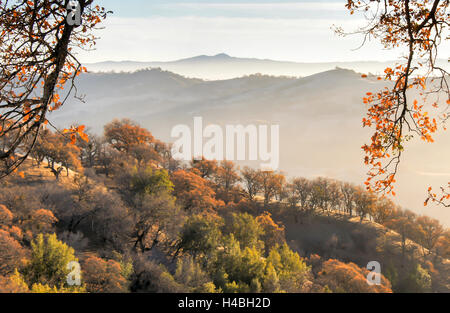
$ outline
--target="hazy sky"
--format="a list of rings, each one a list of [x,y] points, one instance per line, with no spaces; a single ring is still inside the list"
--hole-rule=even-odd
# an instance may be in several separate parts
[[[80,59],[85,62],[95,62],[108,60],[165,61],[201,55],[214,55],[220,53],[226,53],[233,56],[305,62],[367,60],[387,60],[396,58],[399,54],[384,50],[377,43],[371,43],[356,51],[351,51],[360,45],[362,39],[359,35],[343,38],[335,35],[331,28],[332,24],[341,26],[349,32],[364,24],[362,17],[351,16],[345,8],[345,0],[312,1],[238,0],[121,0],[101,0],[101,4],[114,12],[103,25],[106,28],[95,33],[102,38],[98,42],[97,51],[80,54]]]

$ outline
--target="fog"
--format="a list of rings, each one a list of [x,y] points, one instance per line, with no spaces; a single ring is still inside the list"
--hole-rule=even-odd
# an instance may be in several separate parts
[[[361,100],[367,91],[377,91],[386,85],[374,78],[365,79],[357,72],[338,68],[301,78],[255,75],[233,79],[209,81],[186,78],[180,75],[158,69],[140,71],[132,73],[94,73],[81,75],[77,84],[79,95],[85,94],[84,103],[72,98],[59,110],[50,114],[50,120],[60,127],[66,127],[73,123],[82,123],[98,134],[102,133],[103,125],[115,118],[131,118],[147,128],[159,139],[170,142],[176,140],[169,135],[174,125],[185,124],[192,127],[194,116],[202,117],[204,125],[213,124],[223,125],[230,124],[277,124],[280,128],[280,170],[289,176],[302,176],[310,178],[324,176],[361,184],[365,181],[367,169],[363,164],[362,145],[370,140],[370,129],[362,128],[362,119],[365,113],[365,107]],[[419,140],[408,142],[398,174],[395,202],[408,209],[440,219],[443,224],[450,227],[450,210],[442,207],[423,206],[429,186],[445,186],[450,180],[450,138],[446,132],[440,132],[434,144],[427,144]],[[249,164],[257,166],[260,162]],[[242,166],[249,163],[239,162]]]

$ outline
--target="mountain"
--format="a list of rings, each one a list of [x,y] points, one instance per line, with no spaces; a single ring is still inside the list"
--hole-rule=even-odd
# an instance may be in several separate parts
[[[381,62],[372,61],[362,62],[339,62],[317,63],[301,63],[261,59],[232,57],[226,54],[222,53],[214,56],[203,55],[175,61],[167,62],[140,62],[130,61],[116,62],[110,61],[98,63],[85,64],[89,71],[94,72],[130,72],[150,68],[159,68],[179,74],[188,77],[195,77],[209,80],[230,79],[237,77],[259,73],[269,75],[303,77],[326,71],[331,70],[337,67],[344,68],[366,73],[382,73],[386,67],[394,65],[395,61]],[[445,60],[438,60],[438,64],[444,68],[448,67],[448,62]]]
[[[159,139],[172,143],[171,131],[174,126],[184,123],[192,128],[194,116],[203,117],[203,124],[233,125],[238,124],[247,125],[278,124],[280,128],[280,169],[291,175],[309,177],[326,176],[362,185],[368,169],[363,166],[363,153],[360,147],[370,139],[370,130],[361,127],[366,108],[361,100],[367,92],[380,90],[387,84],[374,78],[362,79],[361,75],[351,70],[336,68],[331,70],[300,78],[253,75],[225,80],[210,81],[189,78],[161,69],[150,69],[127,73],[90,73],[81,75],[77,83],[78,95],[85,95],[84,103],[72,98],[59,110],[52,113],[49,119],[61,128],[77,122],[87,125],[93,132],[101,134],[105,124],[116,118],[131,118],[147,128]],[[400,167],[396,202],[407,208],[439,218],[445,225],[450,225],[450,212],[441,208],[423,207],[427,188],[446,185],[450,177],[450,165],[447,158],[450,153],[450,138],[444,134],[436,136],[434,145],[410,140]],[[258,166],[259,162],[239,163]],[[196,62],[206,57],[199,57],[189,62]]]

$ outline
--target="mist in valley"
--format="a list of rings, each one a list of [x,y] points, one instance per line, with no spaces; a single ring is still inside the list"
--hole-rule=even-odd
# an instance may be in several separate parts
[[[274,72],[270,67],[263,67],[272,61],[251,62],[260,65],[259,72],[276,74],[284,76],[272,76],[260,74],[245,75],[253,72],[243,65],[241,72],[225,72],[223,77],[237,74],[238,78],[211,80],[223,66],[224,59],[229,61],[228,56],[222,55],[213,59],[201,57],[191,59],[188,66],[178,66],[178,74],[158,68],[116,73],[90,73],[81,75],[77,83],[77,95],[84,95],[84,103],[71,96],[63,108],[51,114],[50,118],[60,128],[75,123],[84,123],[93,133],[102,134],[104,125],[116,118],[129,118],[149,129],[156,138],[172,143],[176,139],[171,137],[171,130],[175,125],[186,124],[192,128],[194,116],[203,117],[204,127],[210,124],[226,125],[275,124],[280,126],[280,170],[290,177],[299,176],[309,178],[324,176],[363,185],[368,168],[364,167],[362,145],[370,141],[371,130],[362,128],[362,122],[366,109],[362,99],[367,91],[375,92],[387,85],[375,77],[362,78],[360,72],[367,68],[362,67],[359,71],[337,67],[304,77],[288,77],[300,72],[294,67],[289,71]],[[440,219],[443,224],[450,227],[450,212],[444,208],[431,205],[424,207],[428,186],[436,188],[447,185],[450,177],[450,164],[447,159],[450,152],[450,138],[445,131],[440,131],[431,145],[419,140],[413,140],[407,143],[408,147],[404,154],[397,179],[395,202],[405,208]],[[304,66],[303,74],[322,69],[316,66]],[[250,165],[257,167],[260,162],[236,162],[240,165]],[[209,66],[211,70],[210,78],[200,72]],[[234,64],[249,64],[249,60],[234,61]],[[125,61],[122,65],[127,70]],[[176,63],[172,69],[177,70]],[[186,76],[203,78],[187,78]]]

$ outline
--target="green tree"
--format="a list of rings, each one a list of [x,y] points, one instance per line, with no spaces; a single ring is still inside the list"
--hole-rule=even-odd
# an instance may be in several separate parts
[[[249,292],[257,292],[261,291],[261,282],[263,282],[265,272],[266,262],[265,258],[261,255],[261,251],[254,247],[246,247],[241,250],[240,243],[234,238],[233,234],[224,238],[223,248],[218,254],[217,260],[212,268],[215,284],[221,288],[227,293],[231,293],[238,292],[242,293]]]
[[[260,236],[264,235],[264,231],[262,227],[254,217],[247,213],[232,213],[230,220],[226,224],[225,228],[227,233],[233,234],[236,240],[240,242],[242,248],[249,247],[257,247],[258,249],[262,249],[265,243],[260,240]]]
[[[214,293],[217,291],[215,285],[211,281],[207,274],[197,262],[191,257],[187,257],[185,258],[181,258],[178,260],[176,270],[174,276],[175,281],[185,286],[189,292],[200,293]]]
[[[404,292],[421,293],[431,292],[431,288],[432,284],[431,276],[427,270],[423,268],[420,264],[417,264],[409,274],[405,281],[403,283],[403,288],[407,288],[400,291]]]
[[[67,268],[68,263],[74,261],[78,261],[74,254],[74,249],[65,244],[57,239],[56,234],[48,235],[39,234],[36,239],[31,242],[32,251],[30,260],[23,272],[25,280],[29,286],[33,286],[35,284],[40,284],[58,288],[67,287],[67,277],[71,270]]]
[[[192,253],[195,260],[199,257],[205,256],[209,258],[216,252],[220,244],[222,235],[220,228],[222,226],[223,222],[222,218],[211,214],[206,214],[200,215],[192,215],[186,222],[181,232],[181,240],[179,246],[181,250]]]
[[[263,283],[264,292],[271,293],[276,293],[280,292],[281,288],[280,282],[278,276],[278,275],[272,263],[268,263],[265,274],[264,278]]]
[[[168,172],[164,169],[154,170],[150,167],[148,167],[144,170],[139,170],[135,169],[132,171],[129,183],[130,183],[129,187],[131,192],[135,194],[155,194],[163,192],[172,193],[174,185],[169,178]]]
[[[303,284],[308,281],[309,276],[311,272],[311,269],[297,253],[291,250],[287,244],[285,244],[278,246],[271,250],[267,259],[268,264],[272,265],[276,271],[281,289],[286,292],[298,292],[303,291]]]

